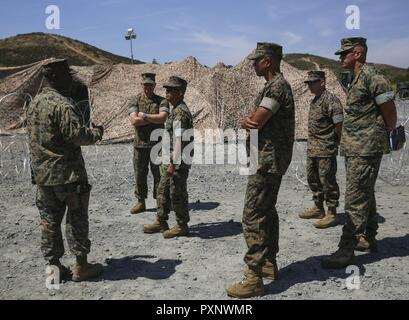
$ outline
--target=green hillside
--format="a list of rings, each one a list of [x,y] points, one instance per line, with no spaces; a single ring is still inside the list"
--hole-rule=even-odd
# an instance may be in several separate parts
[[[5,67],[16,66],[28,64],[43,60],[49,58],[67,58],[70,65],[85,66],[98,64],[121,63],[131,63],[129,58],[124,57],[113,54],[77,40],[58,35],[42,33],[32,33],[19,35],[0,40],[0,66]],[[141,64],[142,61],[135,60],[134,63]]]

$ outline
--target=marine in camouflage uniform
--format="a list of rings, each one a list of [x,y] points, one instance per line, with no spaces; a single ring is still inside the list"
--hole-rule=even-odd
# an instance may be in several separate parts
[[[341,49],[335,53],[340,56],[344,67],[355,71],[354,79],[348,91],[347,101],[344,111],[344,122],[340,148],[341,155],[345,157],[346,173],[345,211],[347,215],[347,221],[344,227],[338,251],[322,261],[325,268],[342,268],[354,262],[354,249],[376,251],[376,242],[375,238],[378,228],[375,194],[375,186],[383,154],[388,154],[390,150],[388,139],[388,130],[394,129],[396,125],[396,108],[394,102],[394,94],[388,80],[375,68],[365,63],[367,50],[366,38],[348,38],[341,41]]]
[[[66,226],[66,235],[70,251],[77,256],[77,265],[74,271],[73,280],[80,281],[102,272],[102,266],[88,264],[86,260],[91,244],[89,238],[88,207],[91,187],[88,182],[84,161],[81,151],[81,146],[93,144],[102,139],[103,131],[102,127],[89,128],[81,125],[80,120],[74,112],[74,106],[72,100],[63,95],[68,92],[72,81],[68,65],[65,60],[45,65],[43,69],[45,87],[27,108],[27,130],[29,142],[33,177],[37,187],[36,204],[40,213],[42,232],[41,250],[49,264],[59,267],[61,272],[66,276],[69,270],[61,264],[60,259],[64,253],[63,239],[61,229],[61,223],[67,209]]]
[[[338,184],[336,179],[338,146],[342,129],[343,115],[343,109],[342,104],[338,98],[326,89],[325,84],[325,72],[321,71],[310,71],[306,81],[311,91],[315,96],[310,105],[308,128],[307,159],[307,178],[310,189],[313,193],[314,207],[300,214],[300,218],[309,219],[315,218],[322,219],[314,223],[314,226],[318,228],[326,228],[338,225],[339,221],[336,212],[339,202],[340,193]],[[323,202],[326,202],[328,209],[327,213],[325,213]]]
[[[243,232],[248,249],[243,260],[249,266],[245,273],[245,278],[242,282],[226,287],[227,295],[238,298],[247,298],[264,294],[264,288],[262,278],[277,279],[277,272],[276,256],[279,251],[279,220],[276,208],[277,198],[283,176],[287,170],[292,158],[295,125],[294,102],[292,90],[280,71],[280,64],[282,57],[282,47],[273,43],[258,43],[256,51],[247,58],[253,60],[255,69],[258,76],[264,76],[267,82],[255,101],[255,111],[251,116],[243,120],[242,127],[248,130],[258,128],[258,156],[259,166],[256,173],[248,177],[248,181],[244,204],[242,224],[243,224]]]
[[[154,164],[151,160],[150,155],[152,147],[158,142],[150,140],[152,132],[157,129],[163,129],[163,124],[144,123],[140,126],[135,125],[134,152],[133,160],[135,179],[135,196],[139,202],[131,209],[131,213],[136,214],[146,210],[145,202],[148,192],[147,178],[150,167],[154,182],[153,191],[153,198],[156,199],[157,189],[160,178],[159,166]],[[167,110],[167,106],[160,105],[165,101],[163,97],[154,94],[155,78],[156,75],[152,73],[144,73],[142,76],[142,84],[144,87],[144,92],[131,99],[128,105],[128,109],[130,114],[134,112],[138,113],[153,114],[159,114],[160,111]]]
[[[170,139],[170,165],[162,164],[161,170],[162,172],[160,182],[158,187],[157,206],[157,220],[152,224],[144,226],[144,233],[153,233],[162,232],[165,238],[172,238],[178,236],[186,236],[188,233],[189,212],[188,205],[187,181],[191,164],[180,158],[179,164],[175,158],[175,152],[182,155],[188,145],[192,146],[193,140],[193,118],[189,109],[183,100],[187,84],[186,80],[173,76],[164,85],[167,91],[167,99],[171,108],[169,116],[165,124],[165,129]],[[171,208],[175,211],[177,224],[174,228],[169,229],[167,222]],[[181,137],[188,135],[189,140]],[[180,150],[177,146],[180,141]]]

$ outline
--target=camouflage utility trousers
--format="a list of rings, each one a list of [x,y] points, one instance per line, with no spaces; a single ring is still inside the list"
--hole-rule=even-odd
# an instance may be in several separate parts
[[[188,202],[187,181],[189,173],[189,169],[181,167],[175,170],[173,177],[169,177],[164,173],[159,182],[157,200],[157,216],[160,221],[168,221],[170,211],[172,206],[175,213],[177,223],[181,225],[186,224],[190,221],[189,214]],[[164,171],[166,170],[164,166]]]
[[[245,199],[242,222],[243,226],[243,232],[248,249],[243,261],[250,267],[258,267],[263,265],[267,261],[274,261],[279,250],[279,219],[276,207],[277,198],[282,179],[281,175],[269,173],[257,173],[257,174],[249,176]]]
[[[356,242],[361,234],[366,234],[369,238],[373,238],[377,235],[378,225],[376,207],[375,190],[375,186],[378,175],[381,162],[383,156],[376,156],[374,157],[346,157],[345,161],[346,165],[346,183],[345,206],[345,211],[347,215],[347,221],[344,227],[340,245],[348,241]]]
[[[159,166],[154,164],[150,159],[151,148],[134,148],[134,155],[133,159],[135,179],[136,183],[135,188],[135,195],[137,199],[142,200],[146,200],[148,192],[147,178],[149,170],[149,165],[152,174],[154,183],[153,190],[153,198],[156,199],[157,193],[157,189],[159,184],[160,178]]]
[[[64,247],[61,226],[62,221],[67,209],[66,222],[66,236],[70,251],[77,256],[82,256],[87,255],[90,251],[91,242],[88,237],[89,232],[88,209],[91,186],[87,183],[72,183],[70,184],[55,186],[38,186],[36,200],[36,204],[40,214],[42,231],[41,250],[46,260],[51,262],[60,259],[64,253]]]
[[[339,203],[340,191],[336,178],[337,168],[337,162],[336,155],[332,157],[307,157],[307,178],[309,186],[313,194],[313,199],[316,205],[321,206],[325,200],[328,207],[338,207]]]

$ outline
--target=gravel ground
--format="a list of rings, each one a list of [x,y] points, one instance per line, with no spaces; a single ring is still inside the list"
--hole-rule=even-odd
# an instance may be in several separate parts
[[[75,283],[68,280],[59,290],[49,291],[45,285],[45,266],[40,250],[39,214],[35,206],[35,187],[31,185],[27,169],[25,136],[15,137],[0,137],[0,222],[0,299],[226,299],[224,285],[241,280],[244,265],[242,259],[246,248],[241,229],[241,218],[246,182],[246,177],[238,175],[237,167],[230,165],[197,165],[192,168],[188,183],[191,220],[189,237],[166,240],[160,235],[144,235],[142,225],[155,219],[155,201],[148,198],[148,212],[134,216],[128,210],[134,203],[133,192],[132,145],[126,144],[82,148],[93,187],[90,204],[90,236],[93,244],[89,260],[104,263],[104,275],[92,282]],[[278,258],[281,278],[275,282],[265,282],[267,291],[263,299],[409,299],[409,259],[408,170],[405,166],[399,173],[400,180],[393,186],[379,179],[376,187],[380,226],[378,238],[380,252],[375,254],[357,254],[356,263],[360,271],[360,289],[351,290],[346,287],[348,275],[345,270],[329,271],[320,268],[320,259],[335,250],[341,233],[342,225],[325,231],[315,229],[309,221],[302,221],[296,216],[299,212],[312,205],[311,194],[303,184],[305,164],[305,144],[297,142],[291,168],[283,180],[277,207],[280,217],[280,252]],[[340,209],[342,213],[345,176],[343,160],[339,158],[338,179],[342,193]],[[74,258],[67,252],[62,262],[73,266]],[[383,173],[388,172],[391,161],[390,157],[385,159]],[[172,214],[170,224],[176,223]],[[153,181],[149,175],[150,187]]]

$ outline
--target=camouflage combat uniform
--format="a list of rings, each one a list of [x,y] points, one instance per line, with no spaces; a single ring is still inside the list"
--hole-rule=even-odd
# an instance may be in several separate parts
[[[157,207],[157,216],[160,221],[167,221],[169,216],[170,210],[172,205],[176,215],[176,220],[179,225],[186,225],[190,220],[189,215],[188,202],[187,181],[191,165],[182,161],[180,164],[175,164],[175,171],[173,177],[166,176],[167,165],[162,165],[162,174],[158,188]],[[184,102],[182,102],[176,107],[171,106],[172,109],[168,118],[165,124],[165,129],[169,135],[170,141],[170,151],[172,155],[174,139],[181,136],[186,130],[193,129],[193,118],[190,111]],[[184,149],[188,144],[193,143],[193,137],[188,141],[182,141],[182,154]]]
[[[277,73],[271,80],[266,83],[255,102],[256,107],[260,106],[271,105],[271,103],[264,103],[264,101],[273,101],[272,111],[273,115],[258,133],[259,161],[259,166],[256,174],[249,176],[243,213],[243,232],[248,248],[244,261],[250,267],[261,267],[266,261],[274,261],[279,250],[279,220],[277,211],[275,207],[282,179],[291,161],[293,149],[295,120],[293,94],[290,86],[281,73]]]
[[[151,148],[158,142],[149,140],[152,132],[157,129],[163,129],[163,125],[157,124],[148,124],[147,126],[135,127],[134,150],[134,154],[133,159],[135,179],[136,183],[135,188],[135,195],[138,200],[142,201],[146,199],[148,193],[147,178],[149,170],[149,165],[154,179],[153,198],[156,199],[158,185],[160,178],[159,166],[152,163],[150,156]],[[150,98],[146,97],[146,95],[142,93],[129,101],[128,109],[132,108],[136,112],[143,112],[147,114],[157,114],[162,111],[168,112],[168,108],[163,97],[156,95]]]
[[[72,111],[74,107],[69,100],[52,88],[44,88],[29,106],[27,112],[27,126],[34,179],[38,187],[37,191],[36,204],[40,212],[42,231],[42,238],[41,249],[46,260],[53,262],[61,258],[64,253],[64,248],[61,230],[61,223],[68,207],[66,222],[66,235],[71,252],[77,256],[86,256],[90,251],[90,241],[88,237],[88,206],[91,187],[88,182],[85,166],[80,146],[93,144],[102,138],[102,133],[100,129],[92,129],[82,126],[79,119]]]
[[[320,96],[313,99],[310,106],[308,128],[307,165],[307,177],[309,186],[313,194],[314,203],[320,208],[325,200],[328,207],[333,208],[338,207],[339,203],[339,187],[336,180],[338,144],[338,138],[335,129],[335,124],[342,123],[343,119],[343,108],[339,99],[333,94],[326,90]]]
[[[341,155],[345,156],[346,170],[346,182],[345,211],[347,215],[347,222],[343,229],[340,246],[348,242],[356,242],[360,234],[365,234],[369,238],[374,238],[377,233],[378,226],[376,210],[375,185],[383,154],[388,154],[390,150],[387,132],[379,105],[394,100],[394,94],[388,80],[374,67],[365,64],[355,78],[348,91],[347,102],[344,112],[345,117],[341,142]]]

